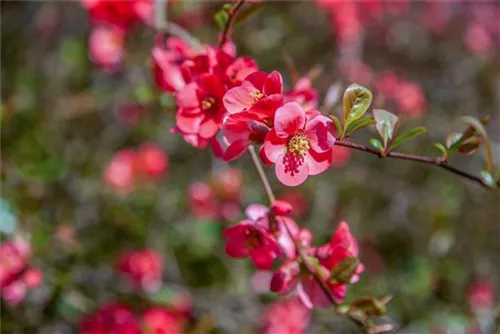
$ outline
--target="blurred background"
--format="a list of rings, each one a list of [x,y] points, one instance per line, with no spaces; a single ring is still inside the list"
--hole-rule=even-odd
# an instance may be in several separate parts
[[[79,333],[97,309],[114,302],[140,313],[155,304],[183,315],[185,333],[260,333],[266,325],[266,313],[279,314],[279,297],[268,292],[269,273],[256,271],[249,262],[229,259],[224,253],[221,229],[243,218],[243,208],[252,203],[267,203],[248,156],[228,165],[213,158],[211,151],[194,149],[169,130],[175,125],[175,100],[155,87],[151,72],[151,52],[156,32],[151,25],[135,23],[123,41],[107,44],[94,35],[97,28],[80,2],[2,1],[1,6],[1,198],[2,278],[1,333]],[[312,74],[321,104],[339,116],[339,96],[352,81],[367,86],[374,94],[373,107],[390,110],[405,120],[403,127],[426,125],[428,133],[400,147],[402,151],[437,156],[441,153],[432,144],[445,141],[447,134],[465,129],[458,116],[491,117],[487,127],[498,167],[500,154],[500,9],[499,1],[360,1],[273,1],[260,4],[257,11],[235,27],[233,37],[239,54],[254,57],[263,71],[280,70],[289,90],[295,78]],[[367,268],[356,285],[349,287],[347,301],[363,295],[394,295],[387,312],[400,333],[491,333],[499,308],[500,218],[500,191],[490,191],[438,168],[404,161],[382,160],[365,153],[337,148],[334,166],[297,188],[286,188],[277,182],[271,169],[266,169],[279,197],[294,203],[297,222],[313,231],[315,245],[327,241],[339,222],[346,219],[360,244],[360,258]],[[205,43],[215,44],[218,30],[212,16],[224,3],[220,2],[176,1],[169,4],[168,17]],[[296,333],[355,333],[357,328],[328,309],[300,315],[307,326]],[[451,164],[476,175],[486,166],[482,148],[473,155],[453,158]],[[4,283],[8,268],[22,266],[22,276]],[[366,145],[374,133],[369,130],[350,139]],[[129,166],[139,163],[142,173],[136,177]]]

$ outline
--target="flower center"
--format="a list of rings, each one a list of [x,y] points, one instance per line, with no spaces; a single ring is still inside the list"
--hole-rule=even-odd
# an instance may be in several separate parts
[[[253,103],[255,103],[257,102],[264,97],[264,94],[258,90],[254,91],[249,93],[249,94],[252,99],[253,99]]]
[[[299,157],[303,157],[309,149],[310,147],[309,143],[309,139],[303,133],[299,133],[291,138],[288,143],[287,146],[287,150],[292,153],[296,156]]]
[[[201,103],[201,108],[206,111],[212,108],[215,103],[215,98],[211,97],[206,97]]]

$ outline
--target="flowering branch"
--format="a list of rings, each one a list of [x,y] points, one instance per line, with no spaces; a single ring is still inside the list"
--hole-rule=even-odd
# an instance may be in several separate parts
[[[342,146],[361,151],[375,155],[381,158],[387,157],[392,158],[404,160],[414,161],[426,164],[437,166],[457,175],[463,177],[480,184],[483,188],[491,189],[492,187],[486,183],[480,178],[458,169],[454,167],[449,165],[445,157],[440,157],[436,158],[411,154],[396,152],[389,152],[384,155],[381,151],[364,145],[351,142],[350,141],[337,139],[334,145]],[[500,181],[496,183],[500,186]]]
[[[339,308],[340,305],[334,298],[323,280],[308,259],[308,257],[302,246],[293,235],[287,224],[283,224],[288,235],[293,242],[297,253],[298,259],[303,263],[305,267],[312,276],[328,299],[329,301],[334,307],[337,314],[346,316],[364,333],[378,334],[392,332],[392,325],[390,329],[377,330],[377,327],[369,328],[369,324],[366,322],[366,318],[361,318],[352,313],[350,308],[346,313]],[[271,205],[276,201],[275,196],[265,173],[262,165],[254,147],[252,145],[247,148],[259,176]]]

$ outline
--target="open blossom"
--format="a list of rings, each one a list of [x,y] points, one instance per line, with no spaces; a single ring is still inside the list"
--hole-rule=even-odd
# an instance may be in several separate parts
[[[255,204],[248,207],[246,211],[247,219],[227,228],[223,231],[223,235],[226,239],[225,249],[225,253],[234,258],[242,258],[249,257],[256,267],[263,270],[268,270],[272,268],[275,259],[279,258],[281,254],[278,244],[274,237],[268,229],[267,220],[262,220],[267,216],[268,208],[262,205]]]
[[[274,127],[267,135],[260,155],[267,164],[275,164],[275,172],[278,179],[287,186],[296,186],[304,182],[309,175],[316,175],[321,173],[329,167],[332,161],[332,148],[335,142],[333,121],[319,113],[308,119],[306,113],[298,103],[290,102],[277,109],[275,114]]]
[[[168,166],[168,158],[164,151],[160,147],[153,143],[145,143],[137,150],[135,164],[138,172],[143,174],[147,177],[151,179],[156,179],[164,175],[165,171]]]
[[[309,311],[301,302],[296,299],[286,298],[288,299],[281,299],[268,306],[264,311],[261,318],[261,323],[262,333],[267,334],[280,334],[284,333],[291,334],[301,334],[306,333],[306,329],[309,323]]]
[[[120,255],[116,264],[116,268],[123,278],[124,278],[134,287],[144,290],[156,290],[161,284],[163,264],[161,255],[156,251],[149,249],[143,249],[145,250],[133,251],[126,250]]]
[[[168,309],[160,307],[152,307],[145,311],[142,317],[143,331],[149,334],[182,334],[184,333],[181,319],[175,313]]]
[[[84,334],[100,334],[104,333],[115,334],[140,334],[141,331],[139,322],[132,310],[127,305],[111,302],[104,305],[94,312],[93,314],[86,316],[80,320],[78,327],[79,327],[79,333]]]
[[[490,281],[486,279],[474,280],[468,287],[467,290],[467,298],[469,305],[474,312],[482,312],[486,311],[491,310],[494,304],[495,289],[494,284]]]
[[[245,111],[257,115],[262,118],[271,120],[277,108],[282,104],[283,98],[283,83],[281,73],[274,71],[269,74],[262,72],[255,72],[247,76],[244,81],[240,85],[229,90],[224,97],[224,106],[230,114],[239,113]]]
[[[211,74],[202,74],[196,81],[189,84],[177,94],[176,98],[178,109],[176,118],[177,124],[177,128],[183,133],[197,135],[204,139],[211,139],[222,126],[222,121],[226,111],[222,103],[222,98],[225,92],[225,89],[218,77]]]
[[[93,28],[89,38],[89,55],[94,64],[100,67],[107,72],[113,72],[117,70],[124,56],[124,42],[125,36],[123,30],[120,29],[113,26],[106,26],[102,25]]]
[[[129,149],[118,151],[113,158],[104,169],[103,176],[105,183],[114,190],[122,194],[128,194],[134,189],[136,180],[135,175],[135,164],[136,152]]]

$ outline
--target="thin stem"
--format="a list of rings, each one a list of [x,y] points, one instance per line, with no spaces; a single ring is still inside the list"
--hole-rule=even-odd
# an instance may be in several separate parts
[[[234,22],[235,17],[237,12],[242,6],[245,2],[245,0],[238,0],[229,10],[229,16],[227,21],[222,32],[219,44],[219,48],[222,48],[229,38],[230,30]]]
[[[378,150],[364,145],[355,143],[345,140],[340,140],[338,139],[335,143],[335,145],[342,146],[361,151],[375,155],[380,158],[384,158],[384,157],[397,159],[413,161],[436,166],[455,174],[480,184],[483,188],[491,189],[492,187],[486,183],[480,178],[463,171],[451,166],[447,163],[446,159],[442,157],[436,158],[411,154],[396,152],[390,152],[384,155]]]
[[[250,145],[248,149],[250,155],[257,171],[270,203],[272,204],[276,199],[272,189],[269,183],[269,181],[266,175],[262,165],[256,152],[254,146]]]

